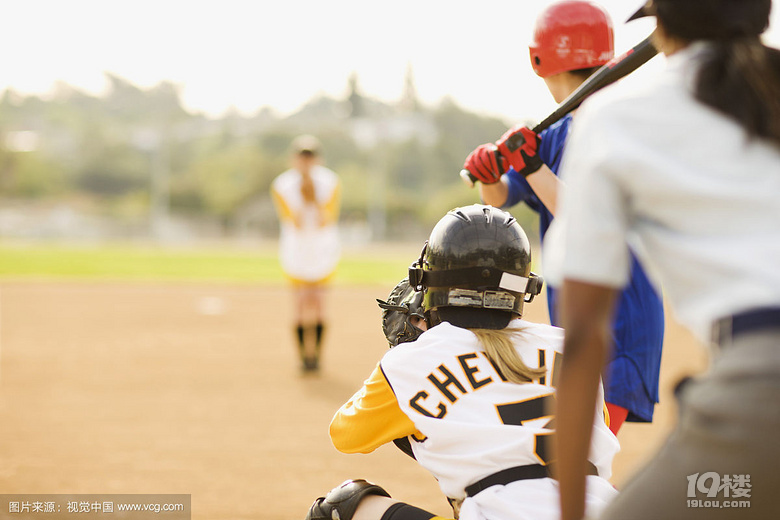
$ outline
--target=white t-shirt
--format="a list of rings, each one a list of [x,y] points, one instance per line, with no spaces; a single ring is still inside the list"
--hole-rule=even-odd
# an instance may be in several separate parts
[[[510,327],[521,329],[514,342],[517,351],[528,367],[539,367],[542,359],[548,371],[542,380],[521,384],[506,382],[486,356],[483,348],[473,333],[444,322],[422,334],[416,342],[401,344],[387,352],[379,364],[403,413],[412,420],[419,433],[412,437],[412,448],[418,462],[436,477],[443,492],[449,497],[463,499],[466,487],[490,475],[515,466],[543,464],[549,460],[554,423],[547,407],[555,398],[556,371],[560,369],[563,330],[518,319],[510,322]],[[461,519],[493,518],[542,520],[559,518],[558,485],[552,478],[516,481],[508,485],[491,487],[464,502],[461,511]],[[600,389],[597,409],[594,413],[593,438],[589,460],[597,467],[599,475],[588,478],[588,506],[591,513],[599,511],[617,493],[607,480],[610,476],[612,460],[620,445],[604,421],[603,396]]]
[[[706,44],[698,43],[669,57],[666,70],[640,87],[615,84],[585,101],[574,122],[560,176],[566,185],[556,226],[546,243],[545,276],[559,282],[563,278],[620,288],[627,282],[629,274],[629,241],[656,283],[661,284],[679,319],[706,341],[714,320],[755,307],[780,305],[780,147],[763,140],[749,139],[740,126],[720,113],[695,100],[691,91],[699,54],[706,51]]]

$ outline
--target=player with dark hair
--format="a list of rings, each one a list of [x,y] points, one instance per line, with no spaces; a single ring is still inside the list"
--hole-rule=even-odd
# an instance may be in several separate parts
[[[604,375],[605,395],[611,418],[611,428],[616,434],[625,420],[635,422],[651,422],[658,397],[658,387],[664,328],[663,303],[632,252],[630,282],[620,296],[612,329],[613,351]],[[547,231],[553,219],[560,182],[556,176],[565,152],[565,146],[573,118],[569,115],[537,136],[527,128],[511,129],[496,145],[488,144],[478,147],[467,159],[464,167],[480,180],[479,188],[482,201],[493,206],[507,208],[523,202],[539,214],[541,239],[544,245]],[[573,92],[596,70],[614,57],[613,28],[609,14],[595,2],[581,0],[565,0],[551,5],[540,14],[535,24],[533,39],[529,47],[532,68],[544,81],[556,102],[560,103]],[[557,311],[558,292],[548,285],[547,292],[550,323],[560,325],[560,317]],[[521,131],[528,144],[515,152],[508,150],[507,139]]]
[[[550,444],[556,419],[548,409],[555,396],[563,333],[559,328],[522,320],[523,306],[541,291],[542,280],[531,272],[531,249],[524,231],[510,214],[490,206],[476,205],[452,210],[436,224],[419,260],[409,269],[409,278],[397,286],[383,306],[383,328],[391,346],[361,389],[337,412],[330,425],[330,436],[336,448],[347,453],[368,453],[387,442],[402,439],[415,459],[434,475],[462,520],[489,518],[496,519],[556,520],[559,516],[557,483],[552,479]],[[307,520],[427,520],[435,516],[408,504],[392,500],[384,489],[364,481],[349,481],[313,503]],[[588,508],[595,514],[617,493],[609,482],[612,460],[619,444],[606,423],[602,398],[591,410],[592,445],[588,461]]]
[[[549,274],[562,279],[561,299],[566,353],[558,400],[558,458],[563,520],[575,520],[584,516],[584,463],[589,452],[590,408],[597,400],[598,376],[607,348],[606,331],[617,294],[628,283],[631,261],[628,243],[637,244],[644,264],[664,288],[679,320],[705,342],[716,344],[710,372],[678,387],[680,421],[665,445],[627,486],[602,519],[713,519],[776,518],[780,509],[780,474],[777,470],[780,446],[780,269],[780,51],[763,45],[761,35],[769,25],[771,0],[651,0],[632,17],[656,16],[655,46],[668,57],[666,69],[638,87],[612,86],[593,96],[579,109],[561,174],[566,184],[554,242],[548,245]]]

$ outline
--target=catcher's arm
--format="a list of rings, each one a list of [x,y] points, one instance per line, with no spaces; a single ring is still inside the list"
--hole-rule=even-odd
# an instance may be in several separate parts
[[[331,440],[338,450],[347,453],[368,453],[380,446],[398,438],[404,438],[417,432],[415,425],[409,417],[401,410],[394,393],[381,368],[377,366],[360,390],[336,412],[329,429]],[[421,330],[411,324],[411,320],[418,314],[417,310],[411,311],[410,301],[414,301],[416,310],[421,300],[409,285],[407,280],[403,280],[392,291],[387,302],[380,302],[383,307],[383,329],[391,345],[412,340],[412,335]]]
[[[416,292],[409,284],[408,278],[404,278],[394,287],[386,301],[377,299],[378,306],[383,309],[382,318],[382,328],[391,348],[399,344],[416,340],[424,330],[418,326],[425,321],[422,308],[422,292]],[[415,459],[410,442],[408,437],[394,439],[394,443],[402,452]]]
[[[427,328],[427,324],[422,306],[423,293],[416,291],[410,286],[408,278],[404,278],[394,287],[386,301],[377,299],[378,306],[383,309],[382,318],[382,328],[391,349],[401,343],[415,341]],[[410,457],[416,460],[410,441],[410,436],[406,435],[392,440],[397,448]],[[454,519],[459,517],[460,502],[447,498],[453,510]]]
[[[344,453],[369,453],[397,438],[401,438],[418,433],[415,424],[401,409],[394,393],[381,368],[377,366],[359,391],[354,394],[335,414],[329,426],[329,434],[335,448]]]

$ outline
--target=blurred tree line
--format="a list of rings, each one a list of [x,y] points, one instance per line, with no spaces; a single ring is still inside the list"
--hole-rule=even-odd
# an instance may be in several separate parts
[[[56,86],[48,97],[24,96],[7,89],[0,99],[0,199],[36,204],[66,201],[82,210],[117,219],[144,220],[161,204],[168,215],[183,219],[213,220],[227,235],[240,226],[248,227],[263,235],[273,235],[277,228],[268,194],[272,180],[288,167],[288,145],[294,136],[304,132],[317,135],[323,143],[325,164],[340,174],[343,184],[342,218],[346,222],[382,222],[378,234],[391,239],[417,229],[423,235],[449,208],[478,201],[478,193],[463,186],[458,175],[466,155],[477,145],[497,139],[509,125],[506,121],[471,113],[445,98],[435,107],[423,107],[416,98],[412,77],[407,78],[407,89],[397,104],[387,104],[360,94],[356,76],[350,78],[344,99],[317,96],[289,117],[280,117],[267,107],[248,117],[232,111],[215,120],[183,109],[177,86],[167,81],[145,90],[115,75],[107,74],[110,89],[98,98],[63,83]]]

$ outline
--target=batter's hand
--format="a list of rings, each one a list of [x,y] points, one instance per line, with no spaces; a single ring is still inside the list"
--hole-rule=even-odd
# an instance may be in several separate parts
[[[508,169],[508,165],[507,161],[499,152],[495,144],[490,143],[481,145],[471,152],[464,163],[464,169],[469,171],[473,176],[484,184],[492,184],[498,182],[500,178]]]
[[[527,127],[518,125],[507,131],[496,144],[500,154],[507,159],[512,168],[524,177],[527,177],[540,169],[544,162],[537,155],[540,139],[538,135]]]

